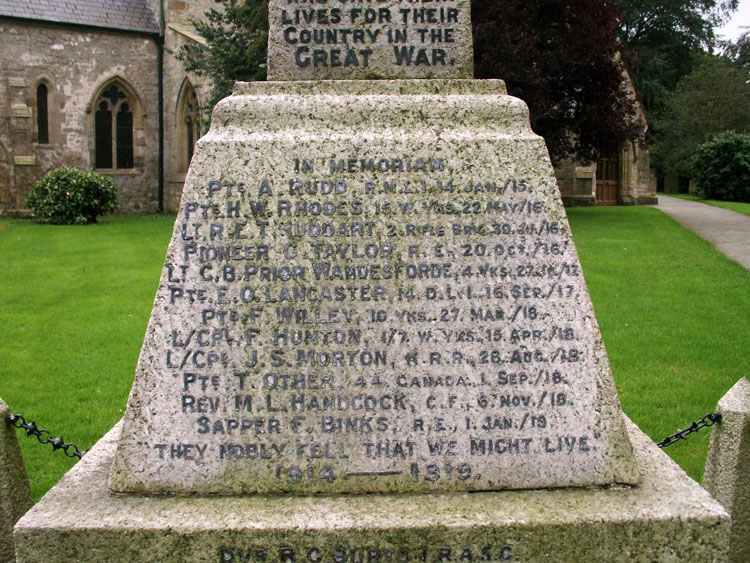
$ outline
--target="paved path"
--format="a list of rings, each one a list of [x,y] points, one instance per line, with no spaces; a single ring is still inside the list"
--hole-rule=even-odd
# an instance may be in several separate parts
[[[693,201],[683,200],[678,198],[659,196],[658,208],[675,219],[687,228],[692,230],[705,239],[715,244],[717,249],[750,270],[750,217],[733,211]]]

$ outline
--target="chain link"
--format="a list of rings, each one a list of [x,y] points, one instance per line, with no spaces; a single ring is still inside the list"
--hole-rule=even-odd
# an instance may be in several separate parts
[[[27,436],[35,436],[40,443],[45,444],[51,444],[53,451],[62,450],[66,456],[71,458],[76,457],[80,460],[89,450],[80,450],[76,444],[72,443],[65,443],[63,437],[52,437],[50,430],[38,428],[35,422],[27,422],[23,416],[16,414],[11,414],[7,416],[7,421],[12,424],[15,428],[24,430]]]
[[[711,413],[707,414],[701,419],[692,423],[688,428],[680,430],[673,434],[666,437],[656,444],[660,449],[671,445],[680,440],[685,440],[687,436],[705,427],[709,427],[716,423],[721,421],[722,417],[721,414]]]
[[[27,422],[23,416],[16,414],[9,414],[6,419],[15,427],[24,430],[27,436],[35,436],[40,443],[45,444],[50,444],[55,452],[61,448],[67,457],[82,458],[89,450],[80,450],[76,444],[72,443],[65,443],[63,437],[53,437],[48,429],[39,429],[34,422]],[[709,413],[698,421],[694,421],[690,426],[685,429],[680,429],[675,433],[666,437],[656,444],[660,449],[671,445],[681,440],[685,440],[689,435],[705,427],[709,427],[722,420],[721,414]]]

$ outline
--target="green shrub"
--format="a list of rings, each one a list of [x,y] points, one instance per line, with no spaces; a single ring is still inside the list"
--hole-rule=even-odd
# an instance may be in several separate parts
[[[750,134],[744,134],[728,131],[718,135],[708,142],[698,147],[693,157],[692,166],[693,175],[698,187],[698,195],[708,199],[750,202]]]
[[[109,177],[99,173],[71,168],[61,168],[49,172],[35,184],[27,200],[27,207],[37,216],[45,218],[54,223],[71,224],[80,224],[95,223],[97,216],[115,211],[117,204],[117,188]]]

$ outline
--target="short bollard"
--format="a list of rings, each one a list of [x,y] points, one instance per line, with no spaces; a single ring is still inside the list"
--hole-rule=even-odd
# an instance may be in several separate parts
[[[12,534],[14,524],[33,504],[30,493],[28,480],[15,429],[6,419],[10,412],[7,404],[0,399],[0,563],[15,562],[15,552]]]
[[[750,383],[746,378],[742,378],[720,399],[716,412],[722,415],[722,421],[713,428],[703,483],[704,488],[731,514],[731,529],[729,562],[734,563],[750,563]]]

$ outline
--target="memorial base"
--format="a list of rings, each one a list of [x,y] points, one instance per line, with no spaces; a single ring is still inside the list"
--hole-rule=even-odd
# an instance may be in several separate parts
[[[693,562],[726,561],[730,524],[725,510],[632,424],[628,425],[643,484],[633,487],[428,494],[312,496],[162,497],[112,494],[107,485],[120,427],[116,426],[14,527],[18,563],[61,561],[162,562],[348,561],[368,563],[398,561],[474,561],[573,562],[590,561]]]

